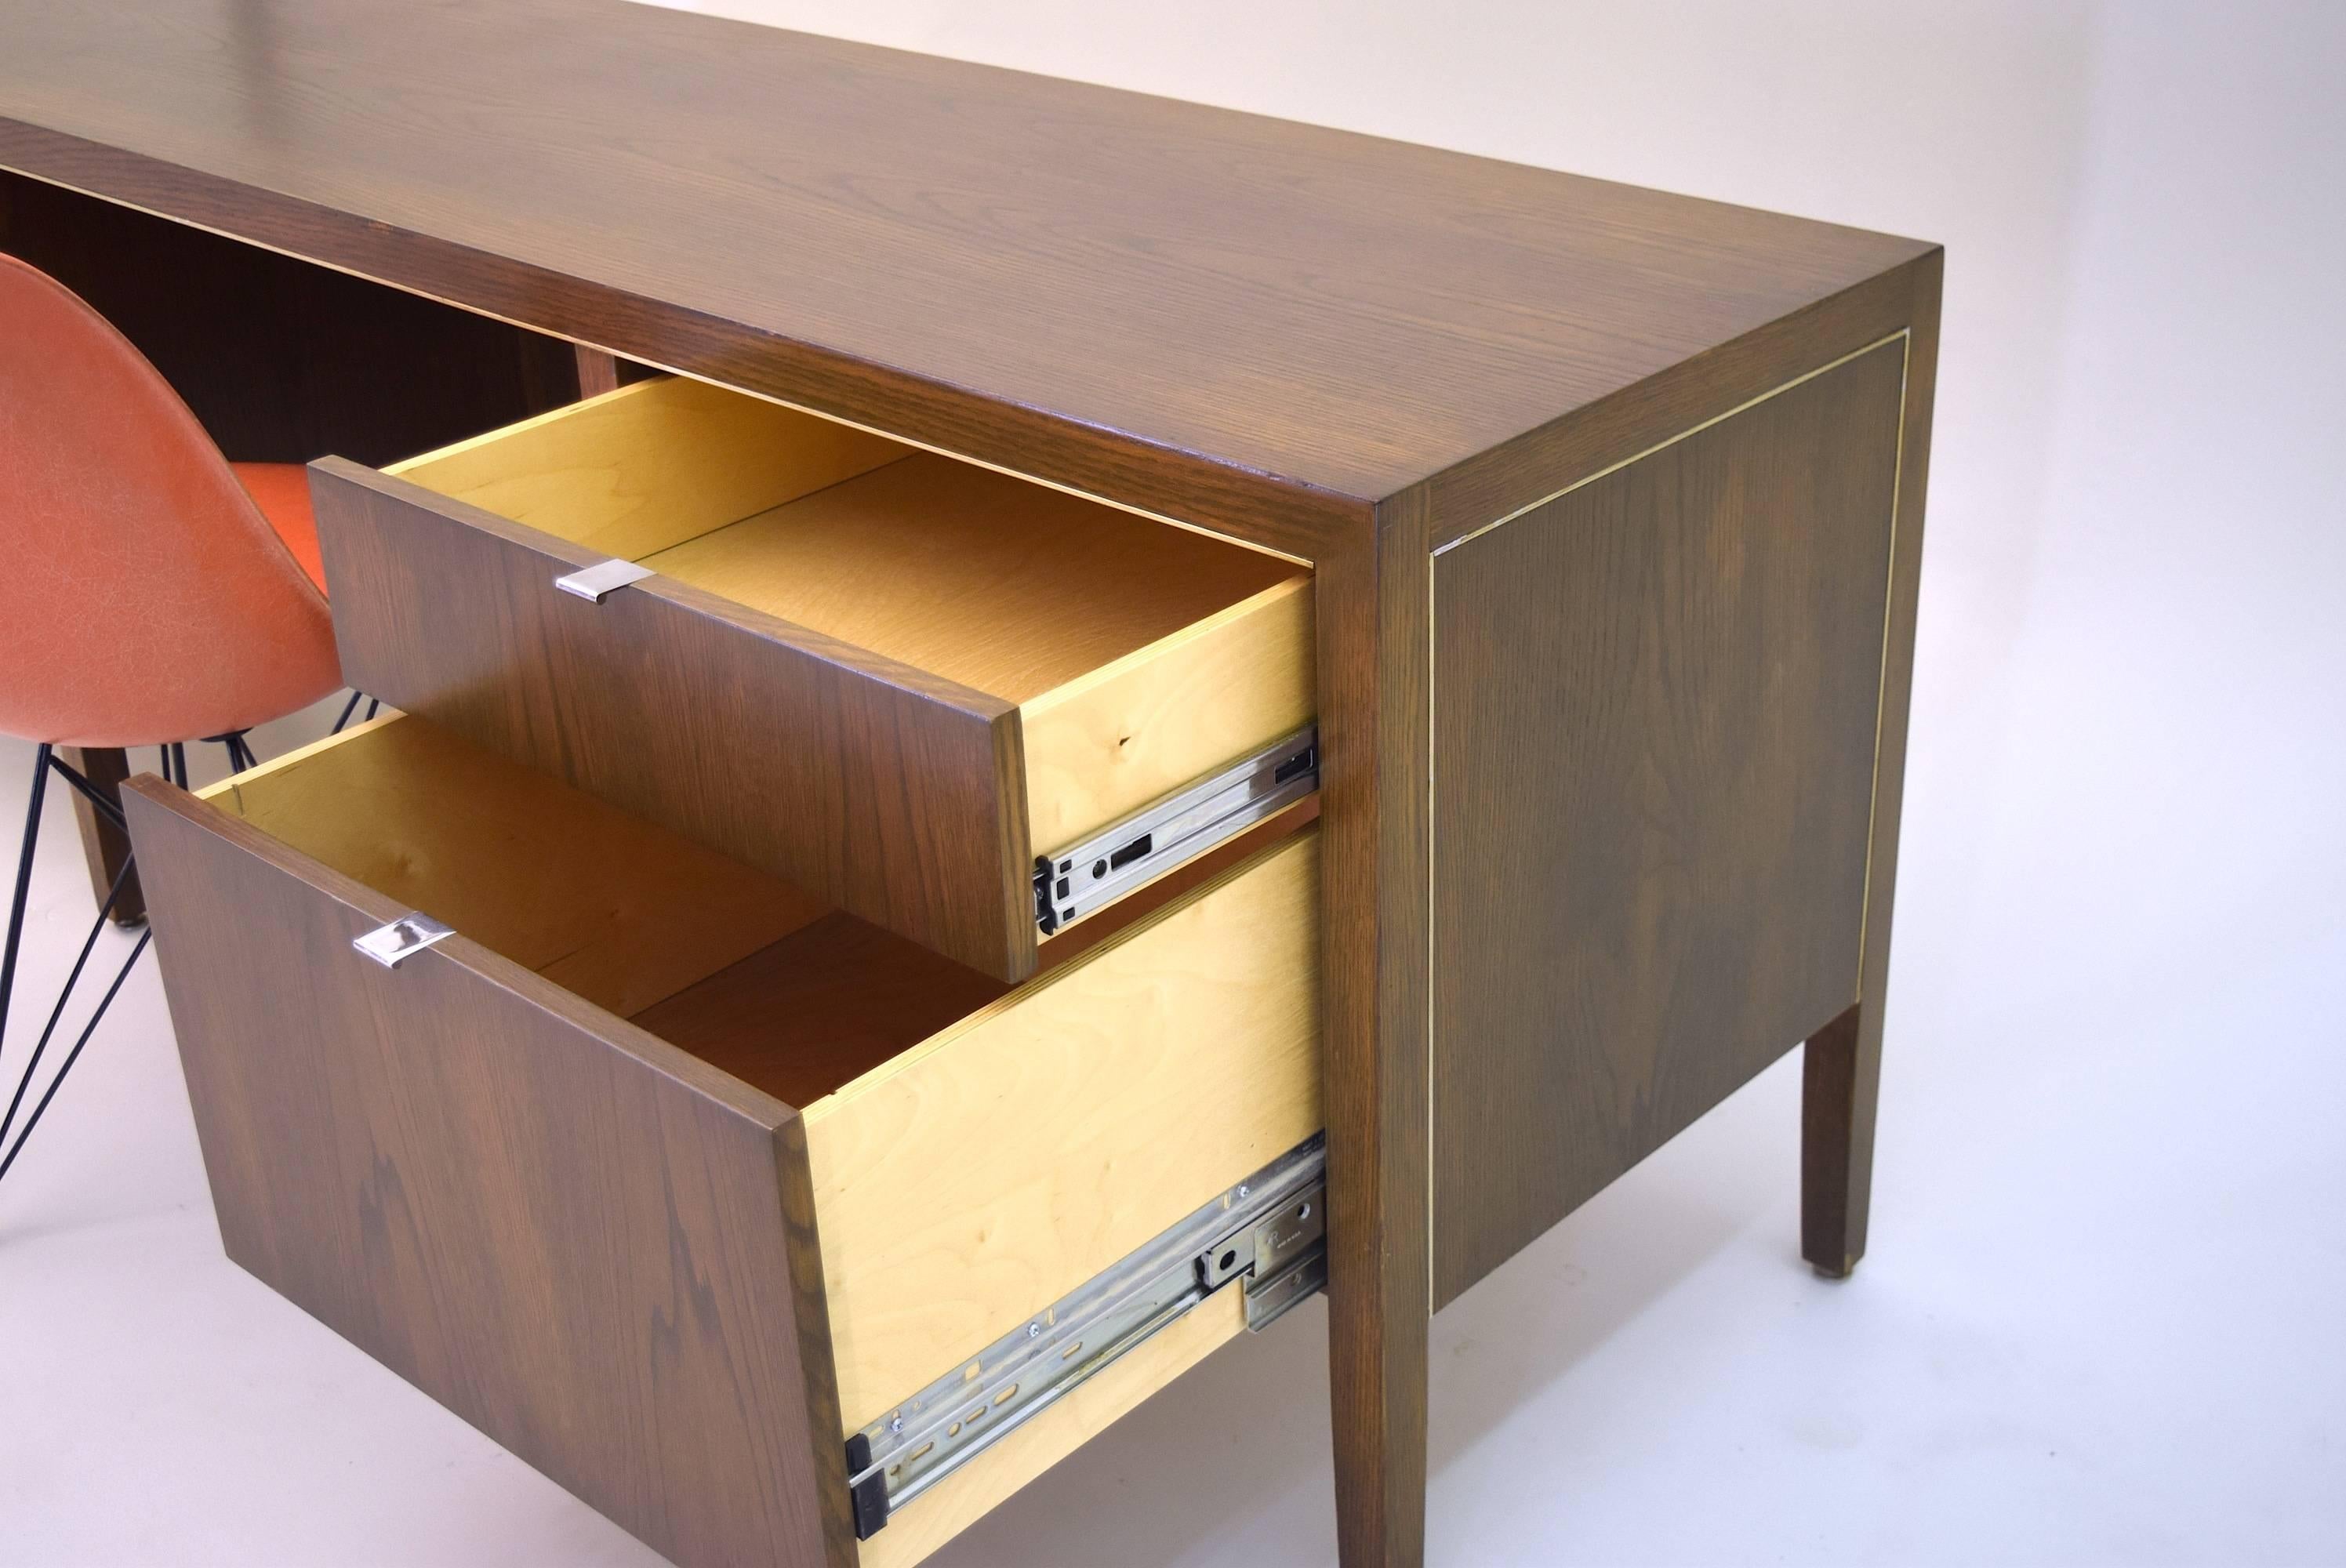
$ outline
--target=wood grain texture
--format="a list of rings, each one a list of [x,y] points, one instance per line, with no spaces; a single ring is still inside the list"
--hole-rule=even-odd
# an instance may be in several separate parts
[[[804,1111],[844,1422],[850,1431],[877,1417],[1321,1129],[1316,832],[1291,839],[1156,919],[980,1012]]]
[[[134,836],[223,1241],[239,1264],[677,1563],[844,1568],[855,1562],[829,1369],[820,1353],[821,1297],[805,1295],[811,1247],[792,1111],[459,936],[387,971],[350,949],[352,938],[401,912],[398,904],[151,778],[128,785]]]
[[[96,903],[103,908],[131,854],[128,833],[104,819],[78,791],[71,791],[73,809]],[[119,787],[130,775],[128,758],[121,748],[59,747],[58,759],[80,772],[103,797],[119,806]],[[145,920],[145,902],[135,868],[131,869],[115,897],[109,918],[115,925],[134,925]]]
[[[0,170],[0,249],[39,266],[84,298],[151,361],[231,461],[303,463],[332,452],[376,465],[562,404],[576,394],[571,346],[535,332]],[[8,47],[0,43],[0,76],[7,71]]]
[[[389,467],[391,474],[610,557],[638,559],[902,457],[909,451],[896,443],[705,383],[665,376],[633,384],[525,422],[485,432]]]
[[[1906,345],[1902,335],[1453,548],[1434,559],[1433,661],[1433,1126],[1434,1300],[1446,1302],[1850,1003],[1858,992]]]
[[[523,0],[492,9],[350,0],[260,13],[221,0],[158,11],[132,0],[18,5],[0,18],[0,164],[241,235],[609,350],[763,392],[920,441],[1148,506],[1147,494],[1192,504],[1285,487],[1376,500],[1918,255],[1913,242],[1288,122],[605,0]],[[1284,533],[1289,520],[1240,505],[1226,519],[1188,506],[1177,516]]]
[[[1828,1276],[1847,1275],[1867,1250],[1876,1105],[1881,1075],[1892,924],[1910,705],[1941,306],[1942,259],[1934,254],[1911,271],[1908,318],[1912,321],[1897,504],[1896,534],[1886,629],[1859,1003],[1853,1021],[1844,1015],[1821,1041],[1811,1039],[1804,1065],[1803,1256]]]
[[[207,788],[201,797],[279,841],[401,904],[435,916],[494,952],[622,1017],[655,1003],[831,913],[826,905],[789,883],[739,864],[534,771],[482,750],[418,718],[385,717]]]
[[[1013,706],[660,577],[619,590],[599,605],[557,591],[553,579],[603,558],[589,551],[351,463],[313,464],[313,489],[344,677],[363,690],[710,848],[787,880],[828,902],[1004,980],[1032,972],[1035,942],[1016,710]],[[430,636],[416,635],[428,606]]]

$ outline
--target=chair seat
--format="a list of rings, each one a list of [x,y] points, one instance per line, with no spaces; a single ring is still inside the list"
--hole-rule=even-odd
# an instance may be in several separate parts
[[[295,463],[239,463],[230,466],[265,519],[321,594],[326,590],[322,562],[305,467]]]

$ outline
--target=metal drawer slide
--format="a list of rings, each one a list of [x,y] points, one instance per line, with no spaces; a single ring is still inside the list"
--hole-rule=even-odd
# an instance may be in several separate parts
[[[1034,880],[1038,929],[1047,936],[1093,913],[1175,866],[1234,837],[1317,789],[1319,778],[1314,725],[1166,797],[1100,832],[1036,860]]]
[[[1318,1136],[1234,1187],[1147,1246],[856,1433],[847,1443],[847,1465],[857,1538],[870,1539],[897,1510],[1155,1333],[1221,1289],[1236,1285],[1244,1294],[1248,1329],[1257,1332],[1323,1287],[1326,1276],[1322,1190],[1325,1141]]]

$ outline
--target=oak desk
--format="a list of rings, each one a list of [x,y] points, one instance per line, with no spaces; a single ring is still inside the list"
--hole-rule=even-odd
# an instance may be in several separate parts
[[[1807,1040],[1803,1253],[1840,1274],[1862,1252],[1939,308],[1941,252],[1927,244],[1161,99],[598,0],[171,5],[77,0],[0,15],[0,241],[59,270],[174,370],[233,457],[312,457],[346,673],[412,714],[199,799],[143,779],[124,786],[226,1245],[242,1264],[678,1562],[909,1563],[1317,1273],[1323,1220],[1341,1538],[1349,1568],[1423,1555],[1427,1318],[1789,1048]],[[1200,777],[1237,802],[1230,839],[1164,805]],[[1034,1408],[1026,1335],[1090,1378]],[[1108,1320],[1177,1275],[1187,1293],[1135,1333]],[[964,1359],[983,1402],[944,1410]]]

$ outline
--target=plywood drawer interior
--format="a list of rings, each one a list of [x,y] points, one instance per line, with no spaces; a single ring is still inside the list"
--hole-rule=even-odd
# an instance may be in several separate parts
[[[1019,988],[994,981],[412,717],[381,720],[205,790],[209,803],[293,850],[436,920],[546,980],[801,1110],[844,1438],[1137,1248],[1218,1192],[1311,1138],[1320,1127],[1316,828],[1292,833]],[[862,1548],[865,1563],[912,1563],[1239,1329],[1236,1300],[1218,1298],[939,1484]]]
[[[1023,726],[1028,840],[1045,855],[1105,828],[1223,764],[1298,730],[1313,718],[1313,643],[1309,569],[1275,556],[688,378],[663,378],[632,386],[386,469],[394,477],[1018,706]]]

